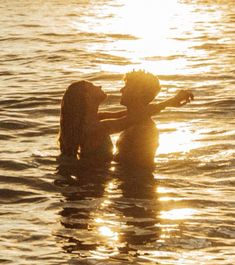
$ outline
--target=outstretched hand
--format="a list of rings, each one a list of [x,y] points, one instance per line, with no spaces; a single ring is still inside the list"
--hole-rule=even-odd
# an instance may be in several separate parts
[[[194,96],[192,92],[185,90],[180,90],[171,100],[171,106],[174,107],[180,107],[188,103],[195,98],[194,97]]]

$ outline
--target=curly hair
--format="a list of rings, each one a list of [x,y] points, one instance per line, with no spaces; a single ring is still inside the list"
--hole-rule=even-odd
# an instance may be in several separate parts
[[[140,70],[136,71],[134,70],[131,72],[129,72],[124,75],[124,79],[125,83],[134,87],[137,93],[139,93],[144,103],[147,104],[151,102],[159,92],[161,88],[159,80],[156,76],[151,73]]]
[[[66,90],[63,96],[61,104],[60,122],[59,141],[60,149],[61,153],[70,156],[77,156],[79,150],[83,139],[83,135],[84,119],[86,111],[85,90],[86,92],[86,81],[82,80],[77,82],[72,83]]]

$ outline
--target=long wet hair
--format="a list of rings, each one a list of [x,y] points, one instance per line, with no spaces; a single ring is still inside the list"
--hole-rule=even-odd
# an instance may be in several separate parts
[[[82,80],[77,82],[72,83],[66,90],[63,96],[61,104],[60,122],[59,143],[61,153],[70,156],[76,156],[79,152],[83,139],[83,132],[86,110],[86,102],[85,98],[86,86],[86,81]]]

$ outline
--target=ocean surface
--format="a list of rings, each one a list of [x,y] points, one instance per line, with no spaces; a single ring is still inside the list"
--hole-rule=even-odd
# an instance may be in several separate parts
[[[0,263],[13,265],[88,264],[186,265],[190,264],[217,265],[235,265],[235,46],[235,0],[137,0],[58,0],[44,1],[17,0],[6,1],[0,0],[0,21],[1,25],[0,44],[0,84],[1,88],[0,111]],[[123,74],[133,69],[144,69],[158,75],[163,89],[154,102],[158,102],[174,95],[179,89],[191,89],[195,96],[195,101],[181,108],[169,109],[154,117],[160,136],[160,145],[155,158],[155,170],[151,172],[124,168],[113,162],[103,167],[78,167],[75,163],[60,164],[57,158],[59,154],[57,142],[61,98],[67,86],[75,80],[86,79],[102,86],[110,97],[100,108],[114,111],[122,108],[119,103]],[[119,135],[112,135],[113,143]]]

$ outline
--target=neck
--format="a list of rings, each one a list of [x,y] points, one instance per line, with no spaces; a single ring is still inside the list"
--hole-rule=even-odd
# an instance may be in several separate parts
[[[127,109],[128,115],[133,116],[138,116],[142,118],[143,122],[149,119],[150,119],[150,117],[146,111],[143,109],[146,109],[146,106],[145,105],[137,104],[133,106],[127,106]]]
[[[135,105],[133,105],[127,106],[127,110],[129,114],[136,113],[143,113],[144,109],[146,109],[146,106],[145,105],[137,104]]]

